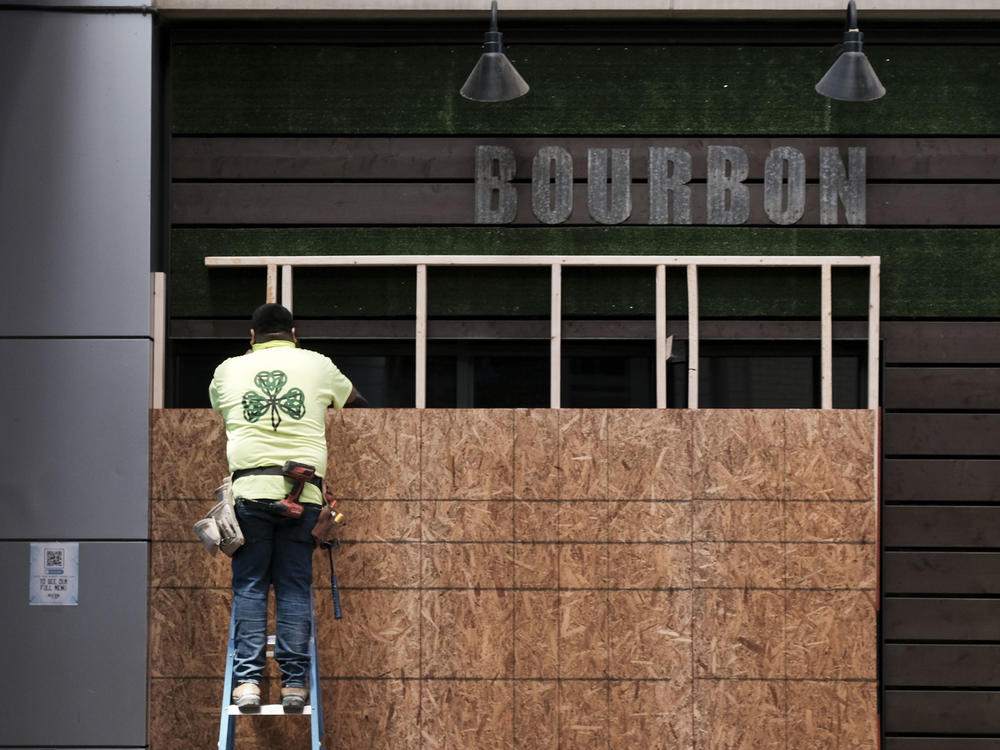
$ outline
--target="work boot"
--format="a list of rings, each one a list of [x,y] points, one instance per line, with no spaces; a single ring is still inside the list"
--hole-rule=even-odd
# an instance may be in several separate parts
[[[283,710],[287,713],[302,713],[309,694],[308,688],[302,687],[282,687],[281,694]]]
[[[239,684],[233,691],[232,697],[232,701],[242,713],[254,712],[259,710],[261,699],[260,687],[256,684],[247,682]]]

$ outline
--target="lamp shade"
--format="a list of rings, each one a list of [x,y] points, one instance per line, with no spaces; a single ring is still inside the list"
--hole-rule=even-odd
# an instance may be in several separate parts
[[[815,87],[816,91],[825,97],[846,101],[872,101],[885,95],[886,91],[862,50],[863,44],[863,35],[858,28],[857,15],[854,0],[850,0],[847,9],[847,23],[842,45],[842,51],[830,68]]]
[[[471,100],[489,102],[507,101],[521,96],[529,92],[529,87],[503,52],[502,35],[497,28],[497,1],[492,0],[491,11],[491,28],[485,35],[483,53],[460,90],[462,96]]]
[[[859,51],[844,51],[817,84],[815,88],[817,92],[829,98],[846,101],[872,101],[884,96],[886,91],[864,53]]]

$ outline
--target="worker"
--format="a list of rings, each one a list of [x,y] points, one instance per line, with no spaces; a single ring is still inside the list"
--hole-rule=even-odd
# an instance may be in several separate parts
[[[242,713],[258,710],[261,702],[260,684],[266,661],[266,632],[269,586],[274,586],[276,606],[275,657],[282,675],[281,703],[286,712],[301,712],[308,700],[309,642],[311,622],[312,555],[315,543],[311,533],[322,507],[324,495],[322,480],[327,464],[325,417],[328,407],[339,409],[360,397],[351,382],[326,356],[299,347],[291,313],[281,305],[269,303],[254,310],[250,332],[250,352],[228,359],[217,367],[209,388],[211,405],[226,422],[228,468],[232,471],[235,512],[246,542],[232,557],[233,608],[235,618],[233,692],[232,701]],[[315,480],[297,483],[281,473],[287,460],[315,467]],[[297,488],[301,493],[294,502],[284,502]]]

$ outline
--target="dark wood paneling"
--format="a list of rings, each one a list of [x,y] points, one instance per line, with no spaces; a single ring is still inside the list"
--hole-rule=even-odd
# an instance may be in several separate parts
[[[630,148],[632,179],[647,180],[649,146],[668,146],[685,149],[692,155],[692,180],[706,179],[706,154],[708,145],[740,146],[748,153],[751,180],[763,180],[765,161],[770,150],[780,145],[796,148],[806,156],[806,179],[818,180],[819,147],[838,147],[844,159],[848,145],[867,148],[866,179],[884,181],[969,180],[996,180],[1000,170],[1000,139],[906,138],[673,138],[540,137],[514,138],[484,136],[447,138],[397,138],[341,137],[287,138],[175,137],[171,145],[173,179],[275,181],[321,180],[438,181],[470,180],[475,176],[474,153],[478,144],[510,147],[517,157],[516,174],[519,180],[531,179],[533,155],[543,146],[562,146],[573,156],[575,179],[586,178],[588,148]]]
[[[884,406],[888,408],[925,409],[1000,409],[1000,367],[963,368],[951,367],[924,367],[902,368],[886,367],[883,373]]]
[[[972,502],[1000,501],[1000,460],[990,459],[948,460],[922,459],[884,459],[883,464],[883,498],[887,501],[917,501],[965,503]]]
[[[882,333],[884,340],[884,359],[887,364],[901,363],[953,365],[960,364],[1000,364],[1000,322],[983,321],[887,321],[882,324]],[[996,317],[1000,308],[994,306],[991,312],[984,309],[982,317]],[[966,272],[973,276],[980,272],[972,265]],[[886,397],[890,397],[890,381],[886,382]],[[951,284],[961,279],[948,275]],[[890,377],[893,370],[886,369],[886,378]]]
[[[885,547],[989,547],[1000,548],[1000,507],[926,506],[901,506],[889,505],[882,509],[882,539]]]
[[[990,552],[884,552],[882,566],[882,590],[886,595],[901,594],[957,594],[988,595],[1000,594],[1000,553]]]
[[[917,691],[886,691],[884,695],[882,719],[883,727],[886,732],[958,734],[1000,734],[1000,692],[984,691]]]
[[[967,641],[996,641],[998,637],[998,624],[1000,620],[1000,599],[887,597],[883,602],[881,611],[883,637],[887,640]],[[892,675],[888,672],[887,679],[892,679]]]
[[[950,414],[890,413],[883,416],[883,455],[984,456],[1000,456],[1000,414]]]
[[[885,739],[884,750],[1000,750],[1000,739],[979,738],[899,737],[894,737]]]
[[[226,224],[306,225],[311,224],[403,224],[440,225],[474,224],[475,190],[474,184],[410,182],[394,183],[218,183],[179,183],[171,186],[172,222],[183,225]],[[1000,220],[1000,184],[931,184],[869,184],[867,188],[867,226],[994,225]],[[649,193],[647,184],[635,183],[631,188],[632,214],[625,224],[649,224]],[[566,225],[596,225],[588,210],[586,185],[576,185],[573,196],[573,210]],[[518,206],[513,225],[540,225],[532,210],[530,184],[517,184]],[[764,212],[763,185],[748,184],[750,213],[747,225],[774,225]],[[805,189],[805,213],[796,225],[813,227],[820,224],[819,187],[811,184]],[[691,220],[694,225],[706,224],[706,186],[702,183],[691,185]]]
[[[890,644],[883,647],[883,671],[886,689],[894,687],[1000,687],[1000,645],[944,644]]]

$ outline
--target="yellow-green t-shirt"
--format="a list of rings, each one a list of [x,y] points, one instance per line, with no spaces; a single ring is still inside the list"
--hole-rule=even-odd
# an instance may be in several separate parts
[[[252,352],[226,360],[216,368],[209,392],[212,407],[222,415],[226,426],[229,471],[284,464],[288,459],[315,466],[317,476],[325,476],[327,459],[325,416],[328,406],[343,407],[353,388],[351,381],[343,375],[330,359],[316,352],[298,348],[293,342],[278,340],[253,345]],[[256,499],[281,499],[293,484],[282,476],[258,476],[241,477],[234,484],[234,496]],[[317,487],[306,483],[300,501],[322,503],[322,493]]]

